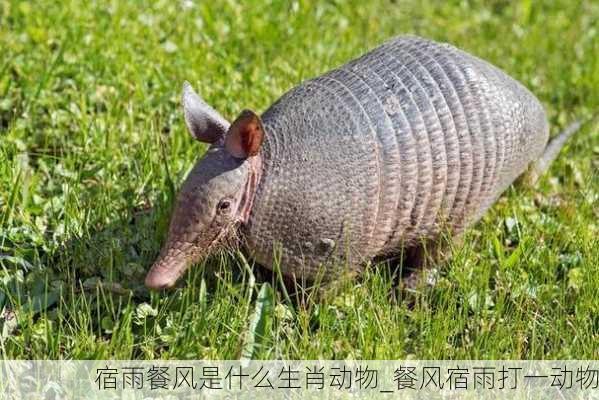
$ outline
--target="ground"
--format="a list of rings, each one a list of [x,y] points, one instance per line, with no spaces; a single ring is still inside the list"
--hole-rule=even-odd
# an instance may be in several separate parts
[[[468,234],[451,259],[438,265],[436,284],[404,292],[389,267],[370,268],[361,279],[344,281],[329,295],[297,302],[275,275],[266,274],[238,253],[224,254],[192,268],[180,288],[170,293],[148,293],[142,279],[164,239],[173,196],[192,164],[207,148],[191,139],[185,130],[179,100],[182,81],[189,80],[206,100],[230,119],[246,107],[261,112],[289,88],[365,52],[396,34],[415,34],[452,43],[499,66],[532,90],[546,107],[553,135],[573,120],[599,110],[599,3],[591,1],[341,1],[323,2],[291,1],[201,2],[183,1],[129,2],[0,1],[0,352],[3,358],[268,358],[571,359],[599,358],[599,176],[599,124],[587,124],[569,143],[537,187],[514,185]]]

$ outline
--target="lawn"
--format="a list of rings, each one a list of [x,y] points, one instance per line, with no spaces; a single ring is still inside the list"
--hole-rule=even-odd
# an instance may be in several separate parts
[[[188,79],[206,100],[231,120],[245,107],[262,112],[278,97],[298,83],[333,68],[398,34],[414,34],[452,43],[497,65],[531,89],[546,107],[554,134],[573,120],[599,110],[599,3],[591,1],[366,1],[296,2],[255,0],[243,2],[142,1],[120,2],[3,0],[0,4],[0,352],[3,358],[144,358],[235,358],[490,359],[599,359],[599,123],[587,124],[571,141],[537,187],[514,185],[466,236],[464,247],[456,249],[453,258],[439,265],[436,285],[421,285],[414,291],[402,291],[392,270],[383,266],[369,268],[364,276],[298,303],[278,279],[235,252],[224,253],[190,269],[181,287],[169,293],[149,293],[142,281],[165,236],[174,194],[194,162],[207,149],[186,133],[179,101],[182,82]]]

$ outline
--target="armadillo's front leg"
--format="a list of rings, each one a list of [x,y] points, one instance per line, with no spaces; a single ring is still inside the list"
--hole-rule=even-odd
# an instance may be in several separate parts
[[[453,253],[454,249],[462,244],[463,240],[461,235],[450,240],[446,239],[428,240],[424,241],[420,244],[405,250],[404,263],[408,274],[402,279],[402,286],[406,289],[414,290],[421,284],[433,287],[436,282],[438,271],[438,267],[449,259]]]
[[[294,276],[283,276],[283,283],[288,294],[292,300],[304,305],[308,305],[312,302],[320,303],[324,303],[335,298],[346,285],[355,281],[361,270],[359,267],[349,268],[338,269],[334,279],[328,277],[320,276],[313,280],[307,280]]]

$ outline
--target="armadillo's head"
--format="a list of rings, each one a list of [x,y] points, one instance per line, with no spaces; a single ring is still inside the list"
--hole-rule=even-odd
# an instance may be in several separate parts
[[[172,287],[190,264],[196,263],[204,256],[221,245],[248,217],[257,185],[260,176],[261,164],[259,149],[262,142],[264,131],[259,117],[250,111],[244,111],[231,125],[214,110],[201,100],[186,82],[184,87],[183,100],[186,124],[191,134],[198,140],[213,143],[202,159],[197,162],[181,188],[171,220],[167,239],[158,258],[147,275],[145,285],[153,290]]]

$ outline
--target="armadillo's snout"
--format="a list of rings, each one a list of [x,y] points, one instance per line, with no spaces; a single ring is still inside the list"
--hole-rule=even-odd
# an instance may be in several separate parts
[[[187,262],[183,259],[173,259],[169,257],[158,259],[148,273],[145,279],[145,284],[149,289],[158,290],[172,288],[183,274],[187,268]]]

